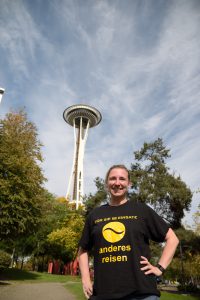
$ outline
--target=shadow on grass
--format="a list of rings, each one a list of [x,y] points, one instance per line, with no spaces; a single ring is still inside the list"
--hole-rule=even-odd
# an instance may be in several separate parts
[[[72,283],[80,282],[80,278],[77,276],[65,275],[49,274],[45,272],[41,273],[42,272],[36,272],[17,269],[13,268],[13,269],[8,268],[8,269],[0,270],[0,281],[20,281],[39,282],[61,282],[59,283],[74,282]]]
[[[6,269],[0,269],[0,280],[2,285],[2,281],[7,281],[11,280],[15,281],[22,280],[20,281],[29,280],[34,280],[38,278],[40,276],[36,273],[34,272],[24,271],[26,270],[13,269],[10,268]]]
[[[3,286],[10,285],[10,283],[6,282],[0,281],[0,287],[2,285]]]

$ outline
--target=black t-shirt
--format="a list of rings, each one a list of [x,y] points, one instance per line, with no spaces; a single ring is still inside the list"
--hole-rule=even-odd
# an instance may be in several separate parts
[[[150,260],[149,239],[158,242],[163,242],[169,227],[166,222],[149,207],[145,204],[136,202],[129,201],[119,206],[111,206],[107,204],[94,209],[87,218],[79,245],[83,249],[89,251],[93,248],[94,260],[94,291],[91,299],[116,299],[131,295],[137,296],[146,295],[161,295],[157,289],[156,280],[155,275],[146,275],[141,270],[140,257],[143,256]]]

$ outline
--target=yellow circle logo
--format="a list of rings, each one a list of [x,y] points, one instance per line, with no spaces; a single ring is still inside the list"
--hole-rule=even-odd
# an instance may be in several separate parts
[[[119,241],[124,237],[125,233],[125,227],[123,223],[119,222],[110,222],[105,225],[102,230],[103,238],[104,236],[105,240],[111,243],[114,243]]]

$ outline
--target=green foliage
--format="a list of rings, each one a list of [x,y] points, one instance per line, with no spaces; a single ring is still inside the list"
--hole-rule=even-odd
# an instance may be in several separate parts
[[[194,284],[191,282],[187,283],[185,283],[178,286],[178,290],[182,292],[192,293],[199,292],[199,290],[196,284]]]
[[[104,180],[98,177],[95,179],[95,183],[97,190],[97,191],[94,195],[90,194],[86,199],[85,203],[86,215],[95,207],[99,206],[100,204],[104,203],[107,197],[107,193],[106,193]]]
[[[40,217],[38,221],[38,225],[33,232],[21,236],[15,241],[7,239],[7,243],[0,243],[3,249],[11,250],[15,248],[14,262],[21,261],[24,256],[32,256],[28,266],[30,270],[30,263],[32,266],[31,270],[47,271],[47,267],[49,259],[56,258],[62,259],[65,262],[74,258],[77,249],[77,245],[83,226],[83,213],[80,208],[78,211],[74,211],[64,197],[57,198],[52,195],[48,191],[44,191],[41,207]],[[49,239],[49,234],[53,238]],[[26,268],[26,265],[22,266]],[[20,266],[19,263],[16,265]]]
[[[189,210],[192,199],[192,192],[181,179],[180,176],[176,177],[169,173],[169,169],[166,165],[165,160],[170,157],[169,150],[163,145],[163,141],[160,138],[152,143],[144,143],[144,144],[140,151],[135,151],[135,159],[137,162],[131,166],[131,180],[133,184],[134,192],[130,195],[132,199],[148,203],[153,206],[156,212],[168,221],[173,228],[177,228],[181,226],[181,220],[184,216],[184,210]]]
[[[21,263],[21,267],[25,268],[28,266],[23,264],[23,258],[27,256],[32,256],[32,268],[29,263],[29,269],[33,270],[38,269],[38,267],[42,270],[47,269],[47,265],[49,256],[49,244],[47,240],[47,235],[54,229],[59,225],[60,216],[56,209],[58,205],[60,205],[55,197],[47,191],[44,190],[43,196],[41,199],[40,218],[38,218],[38,222],[37,227],[34,228],[32,232],[25,233],[18,236],[18,239],[14,239],[8,238],[0,243],[1,248],[10,253],[13,252],[14,256],[13,262],[19,267]],[[62,216],[63,212],[66,213],[64,202],[59,210],[63,209]]]
[[[182,227],[175,231],[178,237],[180,242],[178,247],[174,258],[172,263],[167,270],[166,275],[165,273],[166,278],[171,279],[178,280],[181,284],[180,289],[183,288],[183,290],[188,291],[193,287],[195,290],[200,281],[200,254],[199,256],[200,250],[200,238],[196,233],[191,230],[186,229]]]
[[[0,268],[5,268],[10,266],[11,261],[11,257],[7,252],[0,250]]]
[[[26,119],[28,118],[23,110],[18,113],[8,113],[5,119],[0,120],[1,131],[0,138],[0,222],[0,239],[6,238],[17,239],[21,235],[33,231],[38,224],[41,213],[41,205],[44,194],[43,185],[45,179],[39,164],[42,160],[41,150],[40,152],[41,144],[37,138],[37,130],[34,124]]]
[[[178,237],[180,241],[180,243],[176,253],[180,256],[181,255],[180,250],[181,247],[182,249],[182,251],[185,258],[189,258],[191,255],[195,255],[200,253],[200,238],[194,231],[187,229],[186,229],[183,227],[180,228],[176,230],[176,234]]]
[[[188,253],[187,256],[189,256],[183,263],[183,275],[185,280],[184,283],[187,287],[188,292],[190,288],[190,291],[195,290],[200,282],[200,254],[193,255]]]
[[[188,211],[192,200],[192,192],[181,179],[180,176],[176,177],[169,173],[169,169],[166,165],[166,161],[170,156],[170,150],[163,145],[163,140],[159,138],[151,143],[144,143],[143,147],[138,151],[134,152],[135,158],[135,163],[131,165],[131,170],[130,170],[132,186],[132,190],[129,194],[130,200],[145,202],[153,206],[156,212],[168,221],[173,228],[179,228],[181,225],[181,221],[184,216],[184,210]],[[105,188],[104,181],[98,177],[94,180],[98,191],[94,195],[90,194],[85,201],[86,210],[87,214],[95,207],[105,202],[107,195]]]
[[[163,251],[162,246],[162,244],[152,241],[150,241],[151,258],[151,263],[154,265],[156,265],[161,255],[162,249]]]
[[[194,231],[199,237],[200,235],[200,206],[199,204],[197,212],[193,215],[194,225]]]
[[[47,236],[54,230],[58,228],[61,228],[68,211],[66,204],[67,203],[63,203],[59,202],[57,198],[56,198],[51,194],[47,192],[46,193],[46,201],[43,201],[43,206],[42,213],[38,230],[36,231],[32,237],[34,243],[34,247],[32,253],[35,256],[45,255],[45,254],[49,253],[50,249],[49,248],[49,244]]]
[[[51,246],[51,252],[54,258],[61,258],[64,262],[72,260],[76,257],[77,252],[78,248],[78,242],[80,238],[81,233],[83,229],[84,224],[84,220],[83,216],[78,213],[79,212],[71,211],[71,213],[69,212],[65,219],[63,221],[62,227],[52,231],[48,236],[48,240]]]

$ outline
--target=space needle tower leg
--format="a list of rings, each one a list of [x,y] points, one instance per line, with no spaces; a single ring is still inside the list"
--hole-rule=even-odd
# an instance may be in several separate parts
[[[70,192],[72,188],[72,200],[76,205],[77,210],[79,206],[83,204],[83,198],[84,194],[83,183],[84,176],[83,175],[83,164],[85,148],[86,141],[88,136],[89,128],[95,126],[99,124],[101,120],[101,115],[98,110],[90,106],[86,105],[74,105],[64,110],[63,116],[66,122],[72,126],[74,130],[74,150],[72,171],[70,177],[67,192],[66,198],[69,199],[71,198]]]
[[[89,127],[89,120],[88,120],[86,128],[83,128],[83,122],[81,117],[80,123],[80,127],[78,128],[75,127],[75,121],[73,126],[74,128],[74,143],[75,141],[74,148],[74,156],[71,175],[70,174],[70,178],[67,191],[66,199],[69,199],[70,195],[70,191],[72,179],[72,177],[74,181],[73,190],[73,194],[72,198],[75,203],[76,201],[76,209],[78,209],[78,206],[83,204],[82,203],[84,193],[83,184],[83,162],[84,156],[85,146],[87,139]]]
[[[87,125],[85,129],[83,126],[83,121],[81,117],[80,122],[80,126],[77,131],[76,142],[76,154],[75,161],[74,159],[75,165],[73,166],[74,172],[74,183],[73,200],[76,201],[76,209],[78,209],[79,205],[83,205],[83,194],[84,196],[83,182],[84,178],[83,173],[83,165],[85,146],[88,134],[89,124],[89,120],[87,121]]]

